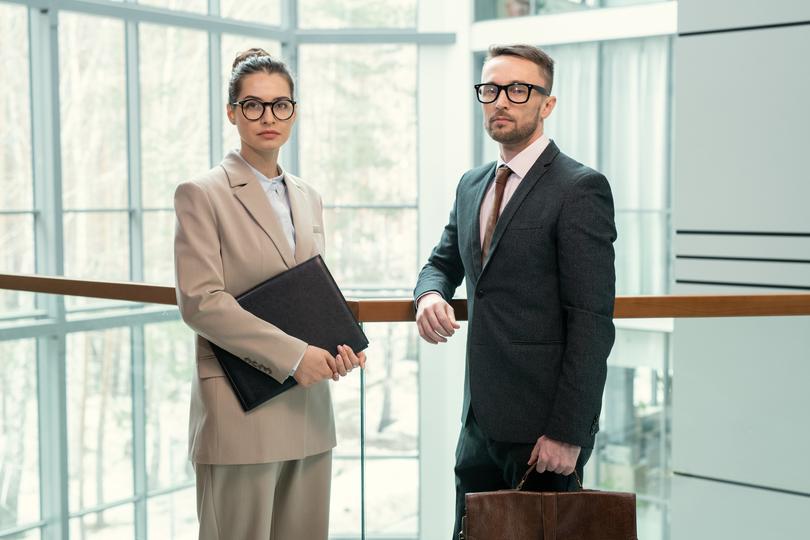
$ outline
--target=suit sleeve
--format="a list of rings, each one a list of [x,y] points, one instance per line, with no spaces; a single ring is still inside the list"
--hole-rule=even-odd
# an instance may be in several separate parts
[[[286,379],[306,349],[306,343],[285,333],[241,308],[232,294],[225,290],[219,231],[215,212],[204,189],[197,184],[189,182],[178,186],[174,198],[176,216],[175,251],[176,295],[181,315],[186,324],[201,336],[266,372],[280,382]]]
[[[584,447],[592,447],[593,437],[598,430],[599,417],[607,371],[607,359],[615,339],[613,316],[615,297],[614,242],[616,238],[612,194],[606,178],[597,172],[584,176],[575,183],[562,205],[558,223],[558,254],[560,295],[567,331],[566,345],[554,404],[545,433],[550,438]]]
[[[434,248],[427,262],[420,272],[414,292],[414,301],[427,292],[435,291],[442,295],[446,301],[450,301],[464,277],[464,269],[459,250],[457,222],[458,190],[447,224],[444,229],[438,244]]]

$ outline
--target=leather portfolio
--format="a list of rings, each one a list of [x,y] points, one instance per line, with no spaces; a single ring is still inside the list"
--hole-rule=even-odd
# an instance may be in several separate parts
[[[368,341],[359,323],[355,318],[322,258],[318,255],[261,283],[236,298],[242,308],[283,331],[309,344],[326,350],[333,355],[338,354],[337,346],[347,344],[357,353],[367,348]],[[249,411],[297,385],[295,377],[288,377],[282,384],[262,370],[259,364],[250,364],[211,342],[214,352],[244,410]]]
[[[523,481],[517,489],[478,493],[468,493],[465,498],[466,512],[459,536],[461,540],[637,540],[635,493],[629,493],[588,490],[569,492],[530,492],[521,490]]]

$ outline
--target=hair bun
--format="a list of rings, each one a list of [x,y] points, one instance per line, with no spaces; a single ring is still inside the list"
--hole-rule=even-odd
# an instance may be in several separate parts
[[[235,70],[238,65],[247,60],[256,57],[272,57],[268,52],[261,48],[251,48],[238,54],[235,59],[232,66],[232,70]]]

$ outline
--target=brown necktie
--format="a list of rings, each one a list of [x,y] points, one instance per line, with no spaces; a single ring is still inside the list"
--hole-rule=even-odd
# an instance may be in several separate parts
[[[507,180],[512,172],[506,165],[502,165],[497,171],[495,179],[495,195],[491,213],[486,224],[485,234],[482,249],[482,262],[486,260],[489,249],[500,212],[500,209]]]

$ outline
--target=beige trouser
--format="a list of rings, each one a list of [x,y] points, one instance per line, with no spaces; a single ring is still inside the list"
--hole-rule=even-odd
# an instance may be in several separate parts
[[[331,474],[331,450],[303,459],[262,464],[226,465],[195,464],[197,491],[197,507],[200,526],[199,540],[326,540],[328,536],[329,509]]]

